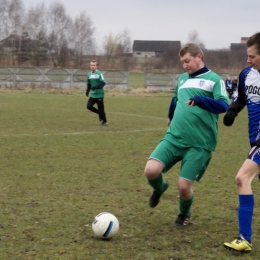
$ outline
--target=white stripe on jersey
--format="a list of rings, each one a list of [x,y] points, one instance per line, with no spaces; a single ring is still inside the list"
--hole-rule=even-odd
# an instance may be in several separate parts
[[[227,94],[225,84],[223,80],[220,80],[221,89],[221,93],[223,96],[227,96]]]
[[[192,79],[188,79],[183,85],[179,87],[179,90],[183,88],[198,88],[209,92],[213,92],[213,88],[215,84],[215,82],[210,80],[203,79],[199,79],[193,78]]]
[[[89,79],[98,79],[99,77],[99,75],[97,74],[91,74],[89,77]]]

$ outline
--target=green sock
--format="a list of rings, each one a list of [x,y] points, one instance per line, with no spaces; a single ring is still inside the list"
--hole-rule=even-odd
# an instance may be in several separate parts
[[[190,209],[193,202],[194,197],[193,195],[190,199],[186,200],[184,200],[184,199],[180,197],[180,207],[179,205],[180,214],[184,214],[186,215],[190,214]]]
[[[163,178],[161,173],[157,178],[152,180],[148,180],[148,182],[154,189],[154,190],[160,194],[163,193],[164,189]]]

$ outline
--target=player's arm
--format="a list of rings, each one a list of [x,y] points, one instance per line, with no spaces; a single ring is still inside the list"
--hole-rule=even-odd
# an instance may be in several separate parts
[[[106,84],[105,82],[101,82],[101,83],[97,85],[92,87],[92,90],[98,89],[102,89]]]
[[[191,98],[190,99],[187,103],[189,105],[193,106],[197,106],[212,113],[217,114],[223,113],[227,111],[228,107],[228,105],[226,102],[226,100],[221,99],[217,99],[217,100],[212,98],[200,96],[195,96]]]
[[[200,96],[193,96],[187,103],[188,105],[193,106],[197,106],[212,113],[217,114],[223,113],[226,112],[228,108],[229,102],[225,88],[225,84],[223,80],[221,79],[216,79],[213,90],[213,97],[215,98]]]
[[[104,77],[102,73],[100,73],[99,76],[99,84],[97,85],[92,87],[92,90],[99,89],[105,88],[104,87],[106,84]]]
[[[171,102],[168,110],[168,126],[172,120],[172,119],[174,115],[175,110],[178,99],[177,92],[178,94],[178,87],[176,86]]]
[[[241,110],[245,107],[246,103],[246,99],[245,88],[246,90],[245,84],[245,80],[246,74],[242,72],[241,72],[239,76],[239,82],[237,86],[237,96],[233,102],[230,105],[227,112],[224,117],[223,120],[224,125],[229,126],[230,126],[234,123],[235,119],[235,118]]]
[[[168,111],[168,117],[169,121],[171,121],[173,117],[176,106],[176,101],[177,103],[176,98],[173,97],[170,104]]]
[[[88,98],[89,94],[91,88],[91,84],[89,78],[87,80],[87,84],[86,95]]]

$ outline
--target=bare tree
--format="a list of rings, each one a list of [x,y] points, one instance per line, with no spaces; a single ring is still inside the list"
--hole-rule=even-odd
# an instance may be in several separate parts
[[[202,50],[206,49],[205,45],[204,44],[199,38],[199,34],[197,30],[193,30],[195,31],[190,32],[188,36],[188,42],[191,42],[197,44]]]
[[[12,34],[17,34],[22,33],[23,22],[24,12],[24,8],[23,4],[21,0],[2,0],[0,3],[2,5],[1,9],[1,13],[3,14],[2,20],[4,23],[4,29],[5,35],[6,37]]]
[[[1,40],[7,37],[9,32],[9,24],[8,13],[10,2],[10,0],[0,0],[0,34]]]
[[[108,64],[109,66],[110,61],[116,56],[121,56],[121,64],[123,64],[124,68],[129,68],[129,63],[128,58],[126,54],[130,52],[131,50],[131,40],[129,31],[126,29],[121,33],[117,33],[119,34],[114,35],[110,32],[109,34],[104,37],[103,45],[104,54],[107,58]]]
[[[38,5],[34,8],[30,8],[27,12],[26,16],[25,17],[24,28],[25,32],[27,32],[30,38],[30,50],[27,50],[30,52],[32,59],[33,64],[39,66],[41,62],[47,60],[47,48],[48,50],[47,35],[46,18],[46,9],[44,3]]]
[[[102,45],[104,52],[105,56],[112,57],[116,55],[118,51],[118,45],[120,44],[121,36],[122,38],[121,34],[114,35],[110,32],[109,34],[104,37],[104,40]]]
[[[42,4],[38,4],[35,8],[30,8],[26,13],[24,25],[25,31],[27,31],[30,36],[31,39],[37,39],[39,35],[43,32],[47,33],[46,32],[47,28],[46,23],[47,18],[45,5],[43,2]]]
[[[69,35],[72,23],[71,18],[66,14],[65,9],[63,5],[57,2],[51,4],[48,11],[48,28],[47,26],[48,34],[49,50],[51,53],[52,61],[54,66],[59,66],[65,63],[69,56],[69,52],[68,45]]]
[[[161,59],[163,67],[166,67],[168,71],[168,69],[173,68],[175,67],[179,69],[180,68],[179,55],[180,46],[176,45],[175,45],[171,47],[168,47],[162,55]]]
[[[81,68],[83,61],[83,57],[88,54],[92,54],[95,52],[94,45],[94,40],[93,35],[95,30],[92,24],[91,18],[87,16],[85,12],[81,12],[79,16],[76,17],[72,27],[71,30],[71,34],[70,43],[74,52],[75,61],[75,65],[79,65]]]
[[[205,58],[205,62],[212,70],[219,71],[224,69],[224,68],[228,69],[229,68],[230,60],[230,51],[226,49],[221,49],[223,50],[204,50]]]
[[[131,40],[130,33],[128,29],[126,29],[120,34],[120,38],[117,46],[117,54],[119,54],[130,53],[131,51]]]

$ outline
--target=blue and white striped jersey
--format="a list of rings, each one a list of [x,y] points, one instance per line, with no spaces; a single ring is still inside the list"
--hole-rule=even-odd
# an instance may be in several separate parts
[[[250,143],[260,145],[260,72],[251,66],[242,70],[239,76],[238,87],[235,93],[234,99],[231,105],[230,104],[230,109],[234,109],[238,114],[246,105],[248,110],[248,130]]]

